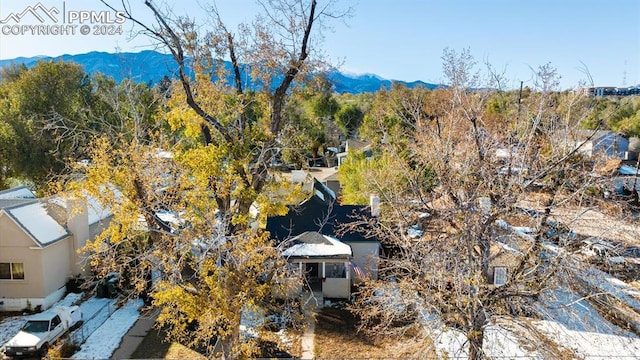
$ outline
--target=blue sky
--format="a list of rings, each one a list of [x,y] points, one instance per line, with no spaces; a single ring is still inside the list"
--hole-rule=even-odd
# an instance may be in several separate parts
[[[522,81],[533,86],[532,69],[549,62],[559,70],[562,88],[574,87],[587,78],[582,69],[587,68],[596,85],[620,86],[640,84],[640,0],[445,0],[354,0],[354,17],[333,24],[333,30],[325,32],[324,50],[329,59],[341,64],[341,70],[354,73],[374,73],[383,77],[408,81],[419,80],[436,83],[443,82],[441,55],[446,47],[458,51],[468,47],[480,65],[488,61],[493,67],[505,72],[508,86],[515,88]],[[22,56],[76,54],[92,51],[138,51],[150,48],[147,39],[139,37],[132,41],[128,38],[131,23],[124,23],[125,34],[119,35],[81,35],[77,28],[75,34],[61,35],[4,34],[1,26],[18,24],[11,20],[0,26],[0,59],[8,59]],[[223,19],[233,26],[241,21],[249,21],[258,8],[253,0],[217,0]],[[106,10],[98,0],[39,0],[45,7],[69,10]],[[199,17],[202,12],[200,4],[206,0],[155,0],[171,7],[175,13]],[[0,20],[37,4],[37,0],[1,0],[0,5]],[[129,0],[144,19],[150,17],[141,0]],[[19,23],[39,24],[36,19],[27,14]],[[113,2],[117,9],[120,0]]]

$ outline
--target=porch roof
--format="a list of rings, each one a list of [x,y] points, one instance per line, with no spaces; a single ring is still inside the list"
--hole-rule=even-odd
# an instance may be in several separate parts
[[[332,237],[320,234],[321,233],[308,231],[301,234],[291,239],[293,245],[282,252],[282,255],[286,257],[317,257],[321,258],[332,257],[339,257],[348,258],[353,254],[350,246]]]

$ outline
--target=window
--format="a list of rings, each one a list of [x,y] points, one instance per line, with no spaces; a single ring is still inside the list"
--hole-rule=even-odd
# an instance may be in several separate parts
[[[327,263],[325,269],[327,278],[346,278],[346,271],[345,264],[343,263]]]
[[[497,267],[495,268],[494,269],[494,279],[493,283],[498,286],[506,284],[507,276],[507,271],[506,267]]]
[[[50,330],[52,330],[56,328],[61,322],[61,320],[59,316],[57,314],[51,321]]]
[[[0,263],[0,280],[24,280],[24,268],[23,263]]]

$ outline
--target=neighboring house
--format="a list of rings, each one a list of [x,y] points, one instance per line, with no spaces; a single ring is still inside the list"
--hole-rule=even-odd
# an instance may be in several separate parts
[[[488,283],[492,285],[499,286],[506,284],[507,278],[514,267],[518,265],[519,261],[519,255],[521,255],[518,251],[498,242],[492,241],[490,247],[490,252],[488,274]]]
[[[342,194],[342,188],[340,184],[338,173],[337,171],[336,171],[331,174],[327,176],[323,179],[318,179],[336,194],[336,198],[339,198]]]
[[[536,228],[513,226],[502,220],[496,220],[495,225],[492,230],[493,237],[490,243],[488,266],[488,284],[498,286],[504,285],[514,269],[520,265],[523,255],[520,249],[528,248],[535,240],[534,236]]]
[[[306,232],[316,232],[348,245],[352,249],[351,260],[364,275],[377,280],[378,275],[378,264],[381,247],[379,241],[363,233],[367,227],[366,220],[372,218],[370,207],[360,206],[340,205],[336,200],[335,193],[319,181],[313,180],[313,194],[308,200],[297,206],[291,206],[287,216],[268,217],[266,228],[270,233],[272,238],[280,242],[284,242]],[[357,278],[351,273],[350,282]]]
[[[299,274],[305,274],[306,283],[315,291],[321,291],[323,298],[350,298],[351,292],[351,279],[354,275],[351,263],[352,251],[350,246],[335,238],[315,232],[308,231],[298,235],[286,242],[286,249],[281,253]],[[299,293],[303,288],[299,288],[295,293]]]
[[[313,168],[309,169],[309,174],[326,186],[335,194],[335,198],[340,198],[342,189],[338,177],[338,169],[334,167],[330,167],[328,168]]]
[[[612,158],[626,159],[629,155],[629,140],[625,137],[612,131],[604,130],[592,131],[594,130],[581,130],[575,140],[575,146],[584,143],[579,150],[587,156],[602,155]]]
[[[18,187],[0,191],[0,209],[6,207],[31,202],[36,199],[36,195],[26,186]]]
[[[18,311],[27,308],[48,308],[62,297],[66,290],[65,285],[71,277],[84,274],[81,255],[77,252],[89,240],[101,232],[109,222],[110,213],[93,200],[68,200],[57,196],[39,200],[29,195],[23,187],[0,192],[0,311]]]
[[[287,173],[280,173],[281,176],[294,183],[302,183],[305,191],[310,191],[313,184],[308,179],[314,178],[329,188],[334,194],[334,198],[339,198],[341,194],[342,188],[339,181],[338,169],[334,167],[313,167],[306,170],[293,170]]]
[[[342,165],[348,156],[349,152],[362,151],[364,152],[366,157],[369,158],[372,156],[371,143],[367,141],[364,141],[352,139],[347,139],[345,145],[345,151],[337,154],[337,160],[338,166]]]

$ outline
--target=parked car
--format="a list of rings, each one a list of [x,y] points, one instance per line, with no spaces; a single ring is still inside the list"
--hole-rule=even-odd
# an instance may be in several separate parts
[[[60,306],[40,313],[28,316],[26,323],[18,333],[4,345],[4,349],[5,355],[12,357],[22,357],[45,356],[48,350],[49,346],[66,333],[68,330],[81,322],[82,318],[81,309],[77,306],[72,306],[66,307]]]

